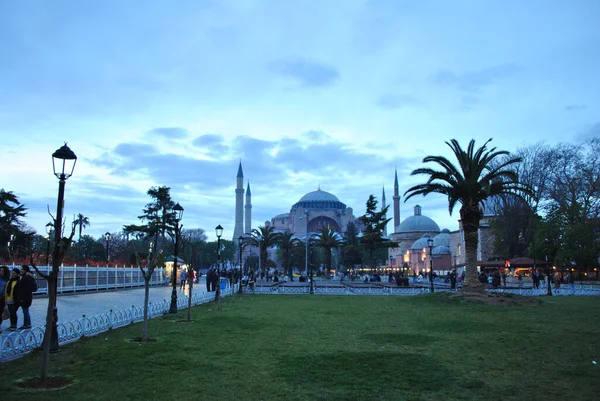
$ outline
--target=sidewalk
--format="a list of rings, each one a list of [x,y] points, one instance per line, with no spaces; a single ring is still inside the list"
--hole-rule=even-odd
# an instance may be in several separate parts
[[[57,299],[58,317],[59,323],[80,319],[84,313],[88,317],[105,313],[111,310],[116,311],[138,306],[143,306],[144,298],[144,286],[139,288],[118,290],[109,290],[93,292],[83,292],[71,294],[59,294]],[[45,325],[48,302],[48,296],[34,297],[30,312],[33,327]],[[149,301],[153,303],[171,299],[172,286],[150,286]],[[205,282],[201,279],[199,284],[194,284],[193,293],[206,292]],[[9,320],[2,321],[0,337],[8,334]],[[17,311],[18,319],[18,327],[23,324],[23,317],[21,309]],[[188,286],[185,291],[177,289],[178,298],[188,294]]]

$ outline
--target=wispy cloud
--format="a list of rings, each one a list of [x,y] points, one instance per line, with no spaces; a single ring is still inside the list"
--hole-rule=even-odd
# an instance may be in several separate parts
[[[382,95],[376,100],[376,105],[383,109],[392,110],[399,109],[405,107],[411,106],[415,106],[419,104],[419,100],[415,97],[411,95],[405,94],[399,94],[387,93]]]
[[[586,109],[588,107],[585,105],[577,104],[573,104],[565,107],[564,110],[571,112],[581,111]]]
[[[184,139],[188,136],[188,132],[186,129],[179,127],[163,127],[159,128],[155,128],[147,132],[146,136],[153,137],[164,137],[168,139]]]
[[[441,86],[455,87],[463,91],[473,92],[477,92],[486,87],[494,84],[503,79],[509,78],[515,75],[520,71],[519,67],[513,64],[504,64],[480,70],[459,73],[448,70],[442,70],[438,72],[431,77],[432,82]]]
[[[320,87],[332,85],[339,78],[340,74],[338,70],[334,67],[317,62],[301,59],[287,60],[277,62],[272,64],[272,69],[279,74],[294,79],[303,87]]]

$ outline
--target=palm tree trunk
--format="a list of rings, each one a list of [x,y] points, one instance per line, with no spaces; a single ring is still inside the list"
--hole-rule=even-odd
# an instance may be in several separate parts
[[[477,270],[477,260],[478,234],[477,225],[467,224],[469,225],[463,225],[464,229],[465,247],[465,280],[461,291],[470,292],[484,292],[484,287],[479,281]]]

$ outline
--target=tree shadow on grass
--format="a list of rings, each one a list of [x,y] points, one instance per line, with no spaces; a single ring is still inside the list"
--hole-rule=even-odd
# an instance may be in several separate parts
[[[376,398],[399,399],[415,392],[437,394],[442,397],[449,384],[463,381],[450,367],[431,357],[414,353],[357,351],[351,352],[345,351],[335,353],[282,357],[278,374],[291,385],[295,384],[314,388],[314,399],[372,399]],[[479,383],[469,385],[479,387]]]
[[[432,344],[440,339],[436,337],[422,334],[406,333],[377,333],[375,334],[366,334],[360,337],[365,341],[379,345],[388,345],[405,346],[414,347],[416,343],[420,347]]]

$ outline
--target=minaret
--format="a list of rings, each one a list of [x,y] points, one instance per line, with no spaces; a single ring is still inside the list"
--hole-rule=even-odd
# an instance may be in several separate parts
[[[400,206],[399,202],[400,200],[398,184],[397,169],[395,169],[394,193],[393,199],[394,217],[394,232],[398,232],[399,231],[400,221]]]
[[[237,174],[237,184],[235,192],[236,194],[235,222],[233,237],[234,244],[237,244],[238,238],[244,234],[243,219],[243,197],[244,193],[243,184],[243,173],[241,161],[240,162]]]
[[[382,210],[385,209],[386,205],[385,189],[383,185],[382,192],[382,204],[381,208]],[[387,236],[387,223],[384,227],[383,234],[383,236]],[[386,219],[387,218],[385,214],[383,215],[384,219]]]
[[[250,233],[252,229],[251,226],[251,211],[252,207],[251,202],[251,194],[249,181],[248,181],[246,193],[245,215],[245,233]]]

